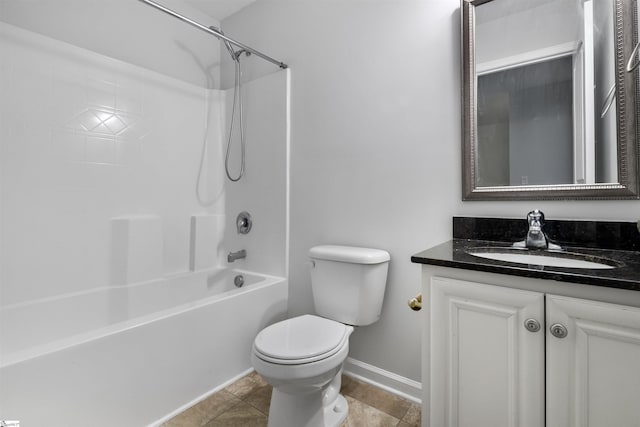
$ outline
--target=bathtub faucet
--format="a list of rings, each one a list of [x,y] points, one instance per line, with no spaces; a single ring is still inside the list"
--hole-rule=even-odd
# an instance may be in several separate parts
[[[243,259],[246,258],[246,250],[243,249],[236,252],[230,252],[227,257],[227,261],[230,263],[235,261],[239,259]]]

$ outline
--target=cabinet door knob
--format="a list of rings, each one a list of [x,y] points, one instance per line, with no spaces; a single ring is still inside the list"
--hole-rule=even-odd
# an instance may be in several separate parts
[[[414,297],[408,300],[408,304],[411,309],[415,311],[417,311],[421,310],[422,306],[422,294],[419,294]]]
[[[524,321],[524,325],[527,330],[534,333],[539,331],[541,328],[540,324],[537,320],[532,318],[529,318]]]
[[[553,336],[557,338],[565,338],[568,334],[567,328],[563,325],[559,323],[554,324],[550,326],[550,331]]]

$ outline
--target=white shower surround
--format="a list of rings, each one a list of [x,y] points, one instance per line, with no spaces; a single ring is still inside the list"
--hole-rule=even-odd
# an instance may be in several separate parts
[[[1,198],[0,213],[0,307],[118,284],[112,259],[113,219],[160,218],[161,225],[153,239],[164,243],[163,248],[141,248],[161,251],[162,276],[182,273],[190,269],[191,216],[209,215],[226,217],[225,229],[216,237],[218,257],[209,267],[225,264],[228,250],[248,249],[248,259],[236,263],[245,269],[283,276],[287,273],[288,213],[288,110],[289,70],[277,72],[244,84],[247,153],[247,175],[240,183],[224,183],[223,146],[226,142],[228,114],[224,113],[231,103],[232,89],[225,91],[205,89],[5,24],[0,24],[0,55],[12,61],[0,61],[0,133]],[[209,102],[206,162],[202,179],[205,199],[216,201],[209,207],[200,207],[195,196],[195,187]],[[249,236],[235,234],[235,216],[244,209],[252,213],[256,225]]]
[[[167,242],[161,253],[164,274],[173,274],[189,270],[190,216],[196,214],[225,215],[225,204],[221,157],[224,92],[209,90],[4,24],[0,28],[0,56],[12,59],[0,63],[0,129],[2,214],[0,218],[1,247],[0,298],[1,306],[112,285],[110,250],[112,236],[111,219],[126,216],[154,215],[162,219],[161,236],[154,236]],[[209,184],[207,194],[217,196],[217,203],[206,209],[199,206],[194,195],[197,169],[204,137],[207,96],[211,99],[210,113],[208,171],[203,177]]]
[[[12,61],[0,61],[0,278],[0,334],[7,345],[0,346],[0,417],[19,419],[31,425],[113,425],[124,422],[138,426],[162,420],[250,369],[249,350],[255,333],[287,312],[288,207],[289,71],[278,72],[244,84],[247,124],[247,175],[239,184],[225,184],[222,163],[230,92],[206,89],[0,22],[0,56]],[[125,281],[113,265],[114,219],[153,224],[143,230],[154,244],[137,241],[144,256],[127,258],[130,264],[153,257],[158,271],[142,271],[145,282]],[[216,282],[208,277],[215,271],[226,271],[226,252],[243,248],[249,256],[231,265],[262,279],[258,285],[213,296],[204,293],[187,303],[189,291]],[[217,256],[205,270],[189,271],[193,255],[191,218],[218,215],[224,225],[212,243]],[[195,195],[195,184],[207,120],[207,154],[203,176],[205,198],[216,200],[209,208],[198,205]],[[248,237],[235,233],[235,214],[248,209],[254,218],[254,228]],[[122,311],[114,310],[120,301]]]

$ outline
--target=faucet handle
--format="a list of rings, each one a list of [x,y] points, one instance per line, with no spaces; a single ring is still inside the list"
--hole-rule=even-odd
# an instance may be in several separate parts
[[[527,221],[529,225],[530,226],[534,225],[540,227],[543,225],[545,217],[543,212],[537,209],[530,211],[527,215]]]
[[[544,221],[544,213],[538,209],[534,209],[527,214],[527,218],[535,217],[537,219]]]

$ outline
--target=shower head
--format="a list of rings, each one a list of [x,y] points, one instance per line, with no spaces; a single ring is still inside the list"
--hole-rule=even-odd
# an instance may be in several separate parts
[[[236,52],[235,51],[232,46],[230,42],[224,39],[222,39],[222,41],[227,49],[230,55],[234,61],[238,61],[238,59],[240,54]],[[224,32],[219,28],[214,26],[210,26],[209,28],[223,35],[224,35]]]

